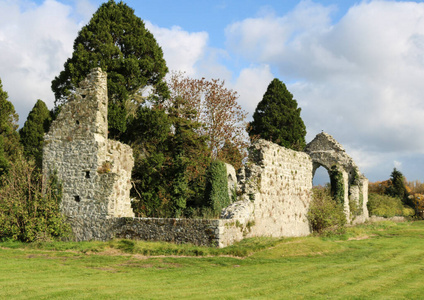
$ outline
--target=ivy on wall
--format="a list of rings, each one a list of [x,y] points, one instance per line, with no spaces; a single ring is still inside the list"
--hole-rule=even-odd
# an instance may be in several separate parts
[[[330,171],[329,171],[331,187],[331,194],[333,198],[336,202],[340,204],[344,204],[344,191],[343,176],[342,172],[339,171],[336,165],[333,165]]]

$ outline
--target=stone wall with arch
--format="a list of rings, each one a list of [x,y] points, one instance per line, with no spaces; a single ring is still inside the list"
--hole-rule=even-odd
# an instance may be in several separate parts
[[[311,157],[313,164],[312,172],[314,177],[316,170],[320,167],[324,167],[329,173],[332,184],[343,186],[343,195],[342,200],[348,221],[354,223],[361,223],[369,218],[367,206],[368,198],[368,179],[361,173],[351,157],[347,154],[344,148],[329,134],[323,132],[319,134],[306,146],[305,151]],[[334,178],[333,173],[342,174],[338,178]]]
[[[311,231],[307,216],[312,195],[312,180],[316,170],[320,165],[332,172],[339,174],[338,184],[343,187],[342,200],[348,220],[353,223],[364,222],[368,217],[367,203],[368,197],[368,180],[360,173],[358,168],[339,143],[326,133],[319,133],[312,142],[307,145],[305,152],[290,150],[268,141],[259,139],[251,145],[247,162],[237,175],[232,166],[226,165],[230,197],[238,195],[237,201],[222,210],[220,219],[199,220],[189,219],[134,218],[130,200],[131,172],[134,163],[132,149],[127,145],[108,139],[107,110],[107,74],[100,69],[93,69],[91,73],[83,80],[70,101],[63,106],[60,113],[45,136],[45,144],[43,152],[43,171],[46,179],[51,175],[56,174],[63,187],[61,210],[72,227],[75,240],[107,240],[113,238],[126,238],[167,241],[224,247],[248,237],[264,236],[283,237],[309,235]],[[355,214],[350,210],[355,206]]]

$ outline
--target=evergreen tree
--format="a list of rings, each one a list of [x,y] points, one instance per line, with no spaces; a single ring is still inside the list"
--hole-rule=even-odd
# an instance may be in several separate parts
[[[402,200],[403,203],[407,205],[414,206],[413,201],[408,199],[408,194],[405,185],[405,179],[402,173],[395,168],[394,169],[391,174],[390,183],[388,187],[386,189],[386,194],[392,197],[396,197]]]
[[[168,140],[171,133],[171,123],[167,114],[162,110],[145,107],[141,107],[138,109],[136,121],[131,124],[127,131],[125,138],[133,149],[133,153],[135,162],[132,174],[133,188],[131,191],[132,197],[136,199],[133,203],[133,207],[134,211],[137,216],[162,217],[166,217],[167,215],[163,208],[163,204],[169,201],[168,192],[169,186],[167,177],[170,161],[168,146]]]
[[[25,156],[34,158],[37,167],[41,169],[42,165],[42,161],[43,139],[44,135],[49,129],[51,122],[51,117],[50,112],[45,104],[42,100],[38,100],[29,114],[27,119],[24,125],[19,132],[24,151]]]
[[[297,101],[293,99],[293,95],[288,91],[284,83],[275,78],[269,85],[262,99],[258,104],[253,116],[253,120],[250,124],[249,134],[252,138],[256,136],[273,142],[290,149],[299,150],[303,150],[306,144],[305,142],[306,130],[304,123],[300,116],[301,109],[298,106]]]
[[[169,176],[173,179],[171,184],[173,187],[171,193],[173,215],[179,217],[187,207],[199,207],[203,205],[203,199],[206,171],[207,166],[210,160],[210,150],[207,145],[207,137],[198,133],[201,123],[194,121],[194,117],[198,112],[188,105],[186,99],[179,97],[175,97],[173,105],[169,110],[175,132],[170,141],[171,143],[170,147],[173,163]]]
[[[128,109],[138,97],[143,88],[147,86],[153,86],[159,95],[167,95],[167,86],[162,80],[167,72],[166,64],[163,58],[163,54],[154,37],[145,27],[143,21],[134,14],[134,10],[122,2],[116,3],[110,0],[100,6],[87,25],[82,28],[74,42],[74,51],[72,57],[67,60],[64,66],[64,70],[52,81],[52,89],[55,94],[55,102],[57,106],[67,101],[71,94],[93,67],[101,67],[108,75],[108,90],[109,102],[108,119],[110,135],[117,138],[126,130],[128,121],[132,119]]]
[[[0,177],[7,172],[11,162],[15,161],[19,155],[21,148],[19,142],[19,135],[17,131],[18,125],[17,126],[18,116],[15,111],[13,104],[7,100],[8,96],[7,92],[3,91],[3,87],[0,79]]]
[[[200,135],[196,131],[199,124],[191,120],[186,114],[190,114],[190,110],[181,109],[183,99],[179,98],[174,107],[169,108],[169,114],[157,107],[139,107],[136,120],[130,126],[125,137],[133,148],[135,161],[132,177],[134,185],[132,196],[137,199],[132,205],[137,216],[163,217],[178,217],[187,213],[187,208],[200,207],[203,203],[206,169],[209,162],[210,152],[207,146],[205,137]]]

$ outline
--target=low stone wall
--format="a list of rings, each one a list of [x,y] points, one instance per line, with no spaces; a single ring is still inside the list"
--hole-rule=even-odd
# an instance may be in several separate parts
[[[75,241],[99,240],[104,241],[114,238],[124,238],[128,239],[173,242],[178,244],[185,243],[190,243],[196,245],[204,246],[225,247],[232,244],[237,241],[242,240],[245,235],[249,232],[250,228],[245,226],[234,220],[222,220],[218,219],[210,220],[194,219],[150,218],[95,218],[74,217],[67,219],[73,230]]]

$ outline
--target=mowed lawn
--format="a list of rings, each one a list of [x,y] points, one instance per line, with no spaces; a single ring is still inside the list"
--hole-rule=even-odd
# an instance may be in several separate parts
[[[208,249],[196,247],[190,248],[162,243],[119,241],[107,243],[85,243],[79,250],[63,243],[56,247],[64,250],[48,250],[52,245],[25,245],[13,243],[0,243],[0,299],[145,299],[296,299],[424,299],[424,221],[401,223],[383,222],[351,228],[343,238],[323,238],[315,237],[280,239],[255,239],[246,241],[228,249],[211,251],[208,256],[188,256],[187,253],[208,253]],[[148,247],[150,253],[180,253],[180,255],[144,256]],[[228,256],[229,253],[241,253],[242,257]],[[127,250],[122,245],[131,245]]]

